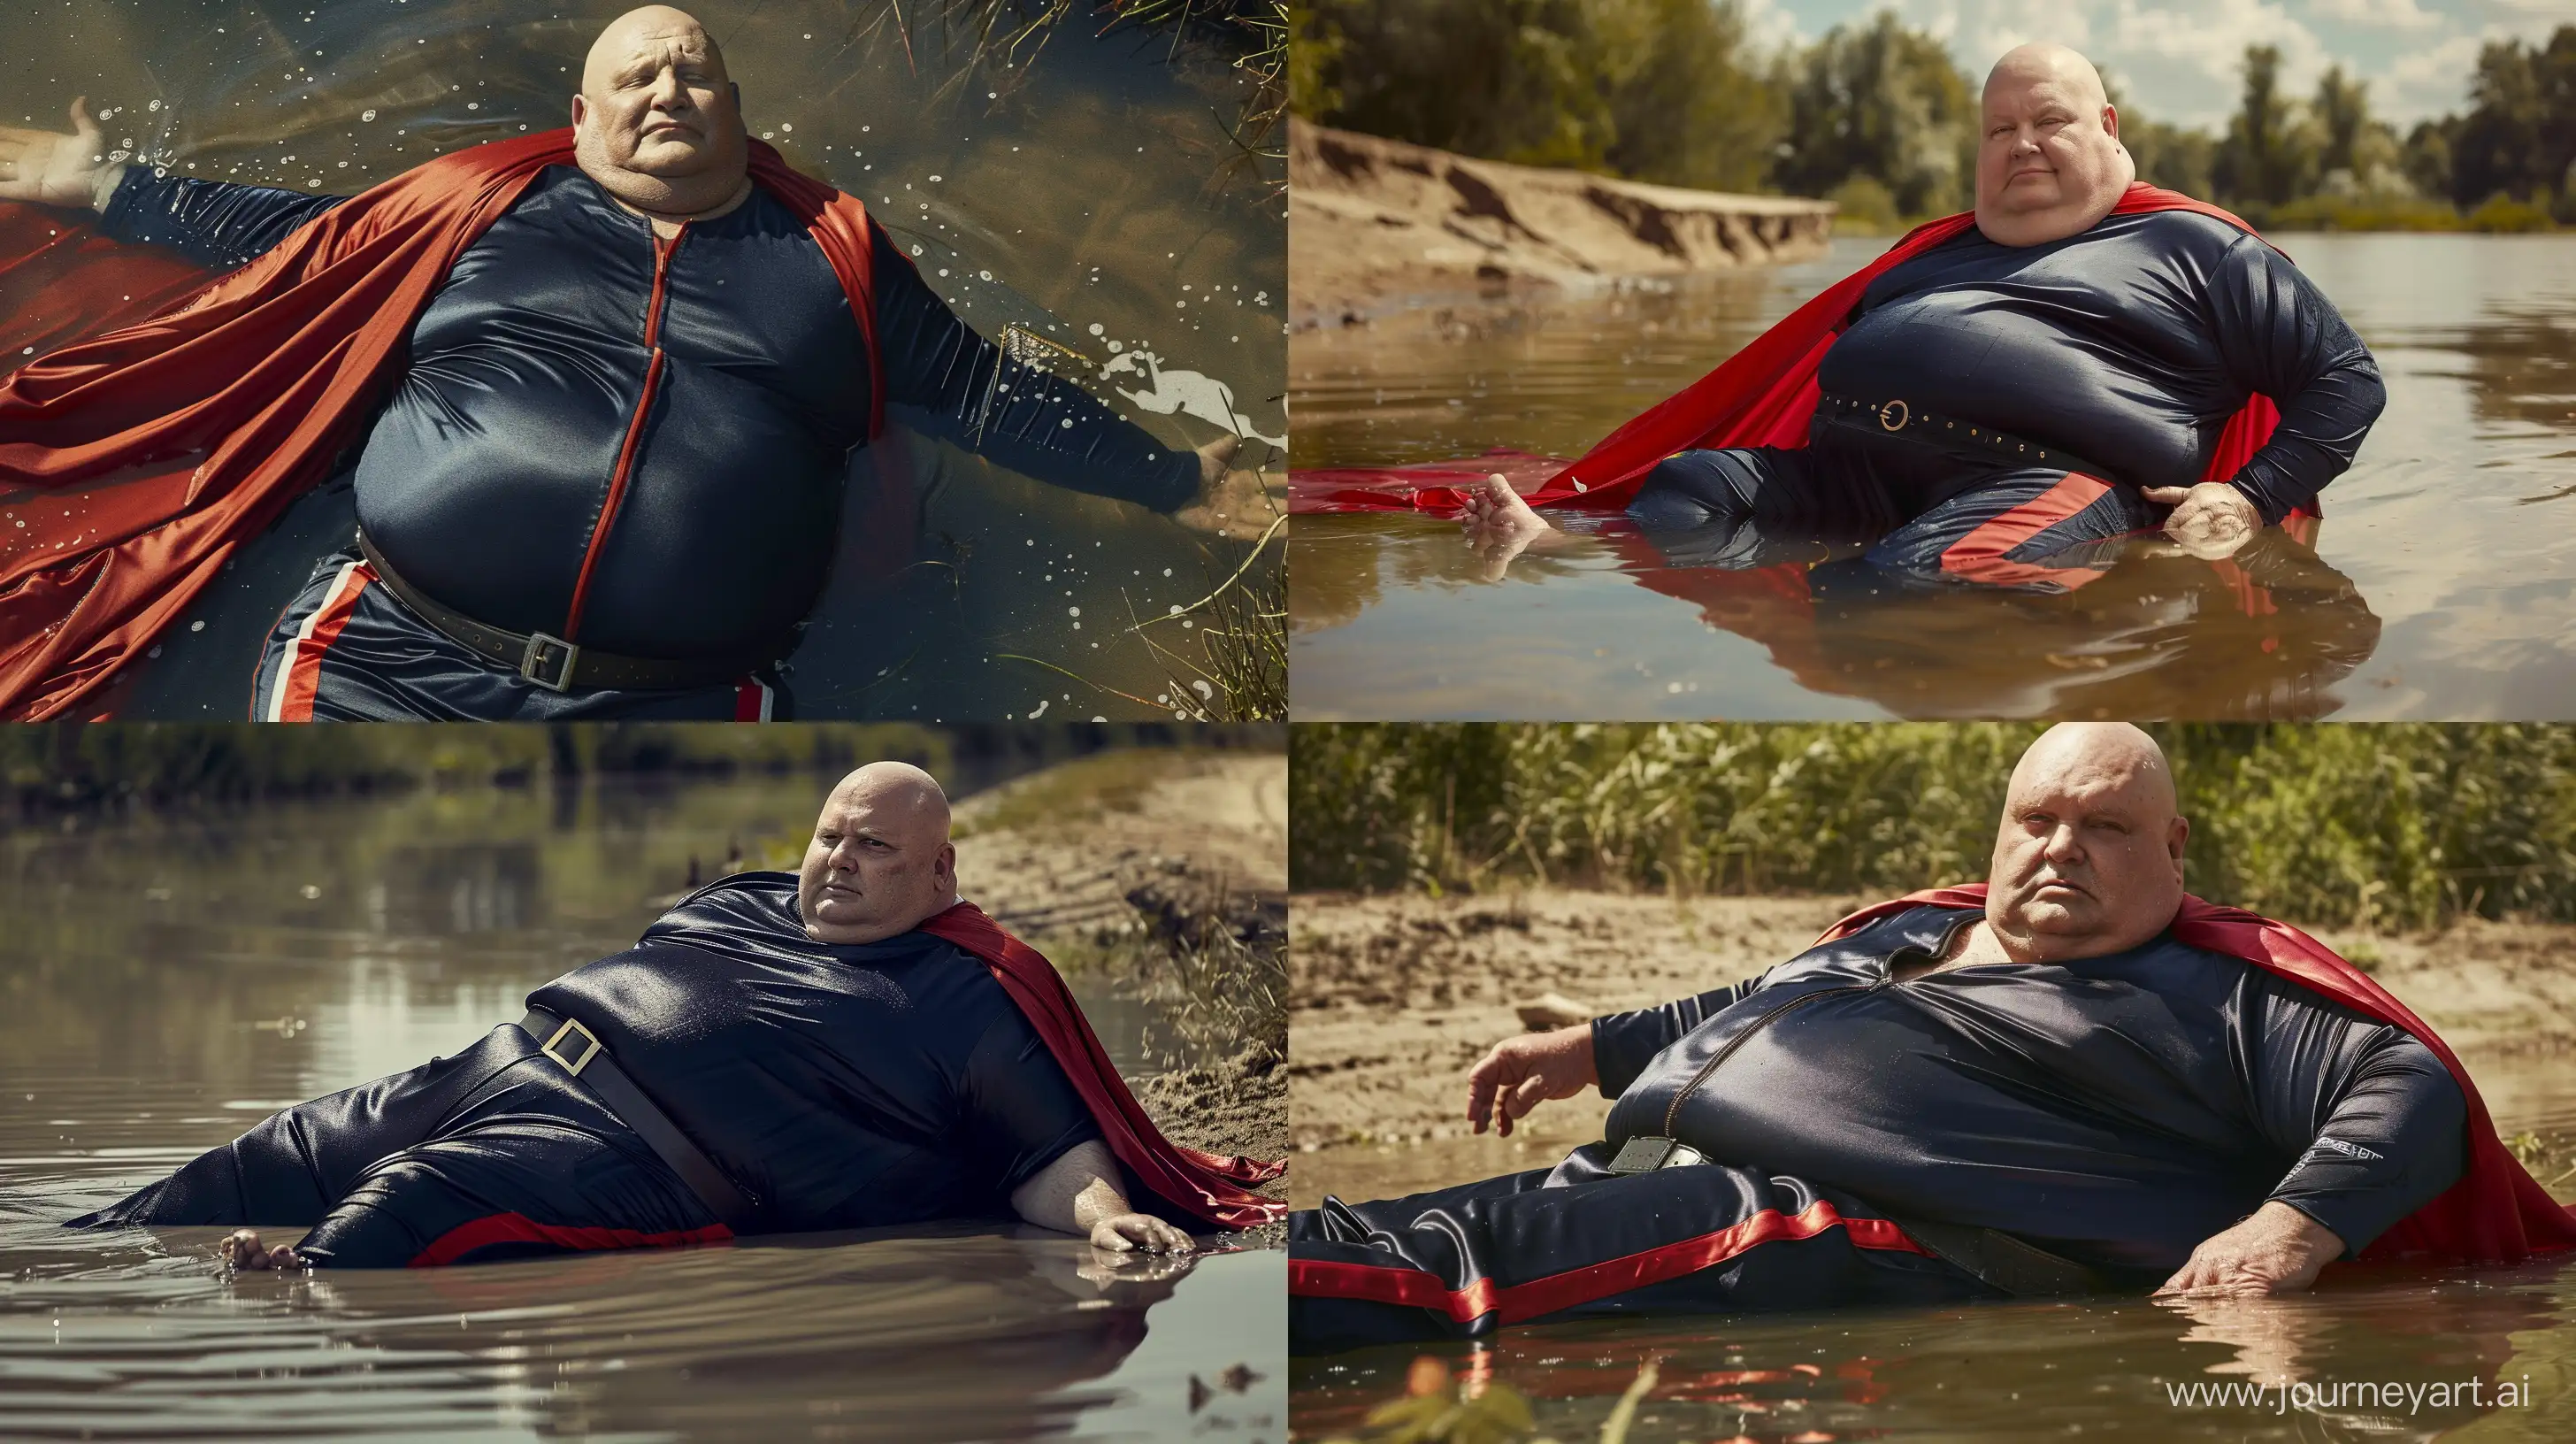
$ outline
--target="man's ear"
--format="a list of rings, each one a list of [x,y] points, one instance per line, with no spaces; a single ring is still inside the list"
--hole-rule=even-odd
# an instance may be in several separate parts
[[[2169,830],[2168,850],[2177,878],[2183,877],[2185,865],[2185,854],[2190,828],[2188,819],[2178,814],[2174,819]]]
[[[728,82],[731,94],[732,102],[739,118],[742,109],[741,92],[739,82]]]
[[[577,91],[571,98],[570,114],[572,127],[578,130],[584,124],[586,113],[586,97]]]
[[[943,842],[936,858],[933,877],[953,894],[955,890],[956,874],[956,855],[953,843]]]
[[[2116,107],[2107,102],[2103,108],[2101,119],[2104,130],[2116,141],[2119,135]]]

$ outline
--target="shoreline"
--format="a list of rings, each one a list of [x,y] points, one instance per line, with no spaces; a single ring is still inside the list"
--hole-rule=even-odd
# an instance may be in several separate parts
[[[1496,162],[1292,120],[1289,137],[1291,330],[1358,324],[1423,306],[1615,287],[1622,283],[1807,259],[1824,253],[1836,209],[1831,202],[1689,190],[1572,171]]]

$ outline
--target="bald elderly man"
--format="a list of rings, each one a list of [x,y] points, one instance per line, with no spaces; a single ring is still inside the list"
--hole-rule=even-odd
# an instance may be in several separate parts
[[[1889,905],[1755,979],[1670,1004],[1502,1042],[1471,1072],[1468,1117],[1477,1132],[1593,1086],[1614,1100],[1603,1137],[1550,1168],[1396,1199],[1292,1213],[1292,1349],[1316,1353],[1395,1339],[1489,1334],[1505,1322],[1616,1313],[1754,1311],[2109,1291],[2303,1289],[2327,1261],[2355,1254],[2462,1178],[2467,1100],[2441,1058],[2407,1031],[2242,959],[2181,941],[2186,823],[2154,741],[2125,724],[2069,724],[2042,736],[2012,773],[1984,901]]]
[[[478,1262],[580,1250],[710,1243],[745,1234],[851,1229],[964,1217],[1016,1218],[1115,1250],[1187,1251],[1189,1234],[1130,1203],[1102,1125],[1035,1026],[980,958],[925,925],[960,907],[947,801],[930,775],[901,763],[874,763],[844,778],[824,803],[799,874],[745,872],[681,901],[629,950],[576,969],[532,992],[524,1020],[499,1027],[461,1054],[286,1110],[133,1196],[70,1225],[307,1225],[300,1244],[269,1244],[249,1228],[224,1241],[225,1258],[240,1267],[394,1267]]]
[[[1875,540],[1866,560],[1894,572],[2016,584],[2046,584],[2045,559],[2092,542],[2160,526],[2197,555],[2222,556],[2303,506],[2348,466],[2385,400],[2375,361],[2326,297],[2279,252],[2224,219],[2184,208],[2114,210],[2137,177],[2097,71],[2065,46],[2026,45],[2003,56],[1984,85],[1973,227],[1876,274],[1822,360],[1808,445],[1679,451],[1654,466],[1627,511],[1648,529],[1727,526],[1748,536],[1736,550],[1753,557],[1763,536]],[[1549,526],[1498,476],[1469,494],[1468,527],[1510,553]],[[2278,429],[2232,477],[2203,481],[2227,421],[2256,394],[2278,404]]]
[[[1258,477],[1226,471],[1232,440],[1177,451],[1078,390],[1008,358],[949,311],[885,232],[869,223],[865,258],[833,257],[801,216],[753,176],[739,93],[716,41],[685,11],[649,5],[611,21],[588,53],[570,111],[576,164],[547,166],[461,253],[408,329],[409,345],[346,464],[361,530],[354,546],[322,562],[273,626],[255,680],[251,713],[262,720],[549,720],[614,716],[727,720],[787,715],[777,673],[832,566],[847,455],[870,440],[872,388],[935,433],[1039,480],[1128,502],[1216,532],[1262,509]],[[107,235],[169,246],[212,268],[240,268],[343,204],[346,198],[198,179],[103,161],[99,129],[76,101],[72,136],[0,127],[0,198],[94,207]],[[873,325],[858,325],[840,268],[855,259],[873,275]]]

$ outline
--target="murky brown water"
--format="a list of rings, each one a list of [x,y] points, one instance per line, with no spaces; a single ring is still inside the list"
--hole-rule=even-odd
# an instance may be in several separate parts
[[[1082,353],[1091,365],[1061,367],[1165,440],[1196,445],[1232,428],[1247,436],[1248,461],[1283,443],[1285,222],[1271,181],[1228,136],[1248,82],[1205,56],[1171,65],[1169,37],[1107,35],[1082,16],[1018,47],[1018,64],[970,64],[973,37],[940,23],[941,7],[860,0],[715,0],[692,7],[724,46],[754,133],[866,202],[963,318],[992,337],[1014,320]],[[627,0],[532,8],[484,0],[393,0],[367,5],[291,6],[248,0],[73,0],[0,9],[0,106],[12,122],[60,127],[72,96],[88,94],[112,143],[194,175],[351,193],[448,149],[562,124],[584,51]],[[791,680],[805,717],[1131,719],[1161,715],[1104,687],[1150,698],[1169,686],[1126,622],[1195,601],[1243,562],[1249,544],[1208,538],[1131,506],[1048,487],[908,434],[915,471],[928,490],[922,558],[889,592],[843,575],[818,608]],[[258,641],[317,560],[355,530],[346,493],[310,496],[173,629],[127,716],[242,718]],[[1035,657],[1103,685],[1095,688],[999,653]]]
[[[2215,565],[2132,544],[2099,580],[2063,597],[1972,591],[1820,601],[1782,575],[1696,567],[1614,524],[1497,566],[1462,546],[1454,526],[1408,517],[1304,517],[1296,524],[1291,656],[1298,716],[1527,718],[2075,716],[2565,718],[2576,711],[2576,247],[2554,237],[2288,235],[2279,239],[2372,345],[2391,400],[2352,470],[2331,484],[2313,546],[2276,532],[2229,562]],[[1817,263],[1697,279],[1668,289],[1447,313],[1291,338],[1296,467],[1405,463],[1507,448],[1567,456],[1706,371],[1792,307],[1879,252],[1886,241],[1843,238]]]
[[[531,986],[632,941],[691,868],[810,826],[815,782],[792,779],[670,788],[422,792],[390,801],[23,830],[0,840],[0,1437],[128,1438],[338,1436],[715,1439],[1278,1438],[1284,1421],[1284,1259],[1270,1250],[1104,1268],[1082,1241],[1037,1230],[942,1229],[760,1240],[729,1248],[431,1270],[217,1278],[210,1229],[69,1233],[58,1222],[115,1199],[285,1105],[447,1054],[518,1013]],[[1157,1014],[1079,976],[1075,992],[1122,1069],[1171,1044]],[[1190,1408],[1190,1385],[1244,1361],[1268,1378]]]
[[[2576,1261],[2501,1270],[2340,1269],[2310,1296],[2174,1306],[2140,1300],[2016,1303],[1965,1308],[1861,1310],[1822,1315],[1544,1325],[1505,1329],[1492,1349],[1392,1347],[1293,1361],[1290,1409],[1295,1437],[1315,1440],[1358,1431],[1369,1409],[1404,1395],[1406,1370],[1417,1353],[1441,1356],[1463,1376],[1503,1381],[1532,1400],[1541,1433],[1565,1440],[1593,1437],[1643,1362],[1658,1359],[1659,1379],[1628,1436],[1632,1441],[1753,1440],[2134,1438],[2317,1441],[2355,1439],[2563,1440],[2576,1436]],[[1527,1139],[1465,1138],[1301,1155],[1292,1177],[1300,1207],[1327,1193],[1370,1199],[1553,1162],[1570,1146],[1598,1136],[1598,1109],[1588,1099],[1542,1107]],[[2561,1058],[2525,1054],[2466,1058],[2502,1132],[2576,1139],[2576,1069]],[[2317,1393],[2338,1385],[2417,1385],[2478,1380],[2483,1403],[2419,1393],[2390,1408],[2349,1388],[2338,1398]],[[2194,1385],[2270,1387],[2261,1399],[2183,1394]],[[2521,1403],[2499,1404],[2499,1385],[2526,1382]],[[2576,1202],[2576,1188],[2562,1180],[2556,1196]]]

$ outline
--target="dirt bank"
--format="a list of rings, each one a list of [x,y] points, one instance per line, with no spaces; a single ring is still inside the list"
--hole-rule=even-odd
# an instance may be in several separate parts
[[[1489,161],[1294,121],[1290,137],[1290,318],[1293,327],[1355,324],[1426,301],[1539,289],[1596,287],[1623,277],[1651,277],[1807,258],[1823,251],[1835,209],[1829,202],[1704,192]]]
[[[1860,899],[1672,899],[1537,889],[1513,896],[1442,899],[1299,894],[1292,917],[1290,1135],[1299,1151],[1292,1199],[1308,1207],[1328,1192],[1372,1198],[1552,1162],[1569,1146],[1598,1137],[1609,1104],[1595,1094],[1543,1105],[1514,1140],[1469,1137],[1463,1119],[1466,1070],[1496,1041],[1522,1029],[1513,1006],[1555,991],[1598,1013],[1643,1007],[1746,978],[1799,951]],[[2576,927],[2469,923],[2432,937],[2389,937],[2320,928],[2319,934],[2425,1017],[2469,1063],[2499,1117],[2514,1118],[2520,1091],[2576,1049]],[[2531,1054],[2551,1055],[2546,1067],[2528,1066]]]
[[[1136,1082],[1137,1097],[1169,1139],[1209,1151],[1271,1159],[1287,1153],[1288,1078],[1283,1064],[1287,758],[1283,755],[1197,754],[1139,750],[1105,754],[1056,767],[968,800],[957,811],[959,871],[963,891],[1067,971],[1106,970],[1177,1018],[1192,1061]],[[1262,1191],[1285,1197],[1280,1181]]]

